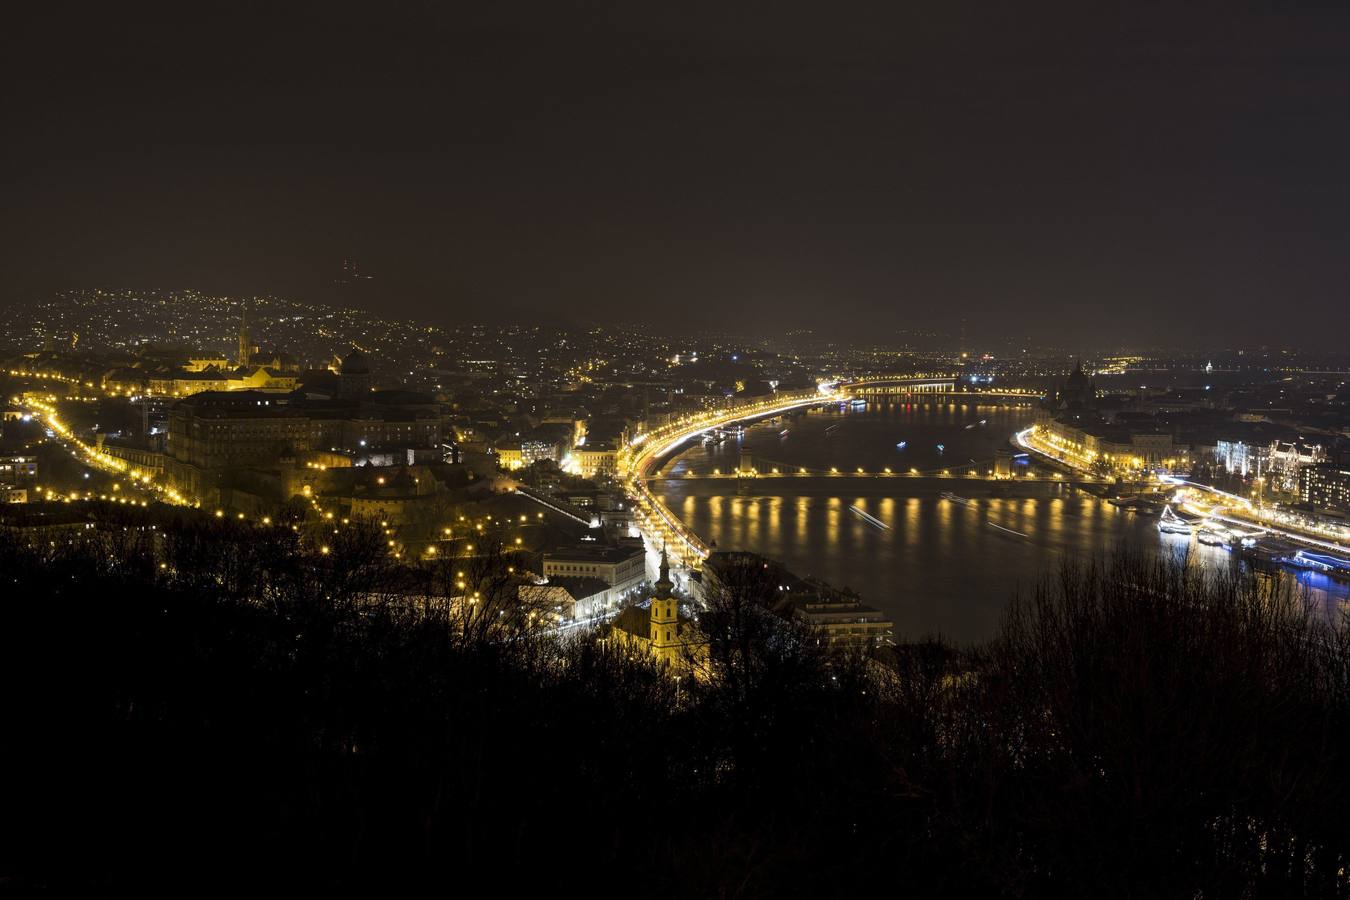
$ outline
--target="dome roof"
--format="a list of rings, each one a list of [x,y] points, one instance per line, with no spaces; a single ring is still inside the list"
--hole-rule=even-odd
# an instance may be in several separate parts
[[[1085,385],[1087,381],[1087,376],[1082,367],[1082,361],[1080,356],[1077,362],[1075,369],[1067,378],[1066,384],[1071,385]]]
[[[368,361],[365,355],[357,349],[353,348],[348,354],[343,357],[339,372],[343,375],[370,375],[370,369]]]

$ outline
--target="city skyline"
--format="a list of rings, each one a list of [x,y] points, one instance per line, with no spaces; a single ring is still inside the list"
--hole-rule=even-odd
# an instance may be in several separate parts
[[[0,892],[96,895],[278,891],[331,894],[645,897],[1350,898],[1350,315],[1344,162],[1350,154],[1350,6],[1181,2],[716,3],[247,1],[76,3],[9,9],[0,37],[6,188],[0,232]]]

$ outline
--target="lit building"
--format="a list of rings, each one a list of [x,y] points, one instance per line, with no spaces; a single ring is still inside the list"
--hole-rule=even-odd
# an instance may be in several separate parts
[[[1215,453],[1216,459],[1228,474],[1239,474],[1244,477],[1253,474],[1261,474],[1270,468],[1269,454],[1271,449],[1267,446],[1258,444],[1249,444],[1241,440],[1231,441],[1219,439],[1216,443]]]
[[[445,423],[434,401],[417,394],[396,391],[367,393],[362,400],[307,399],[293,394],[276,394],[257,391],[203,392],[180,400],[169,409],[165,469],[176,489],[191,497],[199,497],[213,479],[209,474],[236,468],[279,469],[285,460],[316,453],[340,453],[352,460],[372,461],[380,455],[412,462],[422,458],[440,459]]]
[[[16,483],[24,479],[36,478],[38,470],[37,456],[21,454],[0,456],[0,483]]]
[[[1077,464],[1096,466],[1104,470],[1125,474],[1149,470],[1175,471],[1187,466],[1190,456],[1189,446],[1177,444],[1171,433],[1152,431],[1138,431],[1101,424],[1080,424],[1061,418],[1044,420],[1040,427],[1051,449]]]
[[[507,444],[496,448],[497,460],[499,467],[507,471],[515,471],[523,468],[526,464],[523,457],[522,447],[518,445]]]
[[[587,578],[555,578],[545,585],[519,585],[518,598],[522,605],[561,620],[582,621],[592,618],[605,612],[612,607],[607,601],[609,586],[599,579]]]
[[[521,457],[522,465],[527,466],[532,465],[538,462],[547,460],[555,463],[559,461],[559,451],[558,444],[547,439],[531,437],[521,441],[519,452]]]
[[[893,623],[886,615],[876,608],[863,604],[858,598],[836,592],[821,590],[814,596],[794,598],[790,603],[793,616],[816,630],[830,649],[864,648],[893,644]]]
[[[1301,501],[1317,509],[1325,509],[1343,511],[1350,511],[1350,466],[1335,464],[1323,464],[1304,467],[1300,472],[1299,491]]]
[[[652,597],[645,603],[632,605],[622,610],[609,625],[606,637],[622,646],[650,654],[662,665],[677,671],[700,666],[706,658],[707,644],[698,632],[694,619],[680,612],[680,601],[672,593],[674,586],[670,579],[666,553],[663,547],[658,579]]]
[[[296,452],[311,449],[311,421],[303,413],[271,396],[253,392],[217,392],[212,391],[189,396],[172,407],[169,414],[168,452],[176,460],[205,470],[276,461],[285,451]]]
[[[189,358],[183,369],[188,372],[201,372],[209,369],[224,370],[229,368],[229,360],[223,356],[212,356],[210,357],[195,357]]]
[[[1305,444],[1300,441],[1277,441],[1272,445],[1270,455],[1271,471],[1278,487],[1288,490],[1294,490],[1298,488],[1301,472],[1307,467],[1320,464],[1327,460],[1326,450],[1320,445]]]
[[[639,547],[610,547],[583,544],[575,547],[546,552],[543,556],[543,575],[551,581],[555,578],[596,578],[608,585],[609,591],[605,603],[615,602],[646,578],[645,552]]]
[[[615,449],[604,447],[583,446],[574,448],[571,452],[569,457],[572,466],[582,477],[589,478],[600,476],[614,476],[617,471],[617,455]]]

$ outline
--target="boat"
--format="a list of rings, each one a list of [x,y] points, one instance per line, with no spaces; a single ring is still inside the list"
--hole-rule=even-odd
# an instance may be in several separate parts
[[[1160,532],[1167,534],[1192,535],[1195,530],[1194,524],[1176,513],[1170,505],[1164,508],[1157,526]]]
[[[906,449],[907,445],[907,441],[901,441],[896,444],[896,449],[902,451]]]
[[[862,408],[866,406],[866,400],[862,399],[853,399],[850,405],[855,409]]]
[[[935,446],[940,455],[941,453],[945,452],[945,444],[939,443]]]
[[[1133,504],[1133,509],[1137,514],[1151,516],[1160,516],[1166,506],[1166,502],[1159,499],[1152,499],[1141,497]]]
[[[968,506],[974,506],[975,504],[973,500],[959,496],[949,491],[944,491],[939,495],[942,499]]]
[[[1029,535],[997,524],[988,520],[986,524],[994,528],[1010,534],[1025,538],[1029,538]]]
[[[786,437],[789,433],[789,429],[785,428],[779,432],[779,437]]]
[[[1208,528],[1202,528],[1197,535],[1197,540],[1201,543],[1210,546],[1214,546],[1221,547],[1225,549],[1231,549],[1231,544],[1225,534],[1217,530],[1212,530]]]
[[[890,530],[890,526],[884,522],[873,516],[855,505],[851,505],[849,509],[868,523],[883,530]]]
[[[1340,557],[1327,553],[1322,553],[1301,549],[1290,555],[1277,557],[1280,562],[1300,568],[1315,571],[1334,576],[1350,578],[1350,559]]]

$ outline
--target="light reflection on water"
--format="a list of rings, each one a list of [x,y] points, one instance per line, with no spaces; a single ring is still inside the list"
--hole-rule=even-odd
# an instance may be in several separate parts
[[[1201,565],[1233,566],[1230,552],[1157,532],[1156,519],[1125,511],[1085,492],[1057,484],[1020,484],[1006,496],[995,496],[993,483],[958,480],[787,478],[754,480],[740,494],[735,480],[672,480],[656,484],[673,512],[719,548],[749,550],[780,559],[793,571],[852,588],[893,617],[900,640],[938,632],[961,643],[990,637],[1012,592],[1030,590],[1042,575],[1053,575],[1061,559],[1103,555],[1126,545],[1150,551],[1188,549]],[[696,446],[665,466],[670,475],[735,469],[743,446],[756,458],[796,467],[880,470],[885,465],[930,469],[956,457],[990,463],[995,448],[1034,417],[1031,409],[944,404],[932,406],[872,405],[866,411],[817,411],[782,423],[758,425],[717,447]],[[1344,602],[1350,593],[1345,585],[1322,576],[1303,574],[1299,580],[1327,603]],[[853,505],[891,527],[883,530],[851,511]],[[969,506],[939,497],[947,489],[971,501]],[[985,418],[989,425],[968,430],[964,425]],[[893,448],[902,439],[910,445],[903,455]]]

